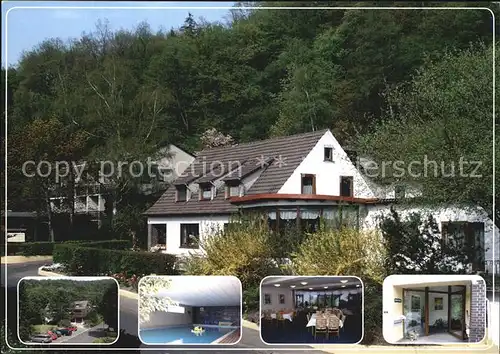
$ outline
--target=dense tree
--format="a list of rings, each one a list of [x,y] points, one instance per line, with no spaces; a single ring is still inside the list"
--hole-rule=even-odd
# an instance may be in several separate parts
[[[95,30],[75,40],[64,42],[60,39],[49,39],[24,54],[17,66],[8,69],[7,102],[9,150],[25,143],[24,134],[34,129],[34,122],[57,120],[65,134],[64,138],[44,128],[29,152],[34,155],[52,154],[36,141],[49,138],[75,148],[69,155],[72,159],[87,161],[91,179],[99,181],[99,161],[108,161],[115,166],[120,161],[126,163],[123,173],[115,173],[108,177],[105,191],[107,223],[112,227],[116,210],[125,210],[129,204],[139,215],[148,205],[137,200],[138,180],[128,167],[134,160],[143,163],[170,142],[190,151],[199,151],[204,146],[203,135],[210,128],[241,142],[330,127],[341,143],[350,143],[360,134],[370,133],[394,105],[393,88],[412,79],[429,60],[446,63],[449,51],[466,50],[471,43],[483,42],[491,46],[491,13],[485,10],[404,10],[320,9],[300,10],[285,8],[289,6],[352,6],[351,3],[325,2],[261,2],[257,6],[285,6],[281,10],[235,8],[227,23],[208,23],[189,14],[181,28],[155,32],[144,22],[132,30],[110,31],[107,21],[99,21]],[[50,215],[41,187],[26,184],[16,164],[29,154],[14,156],[9,151],[9,209],[37,210]],[[66,191],[72,190],[74,177],[69,175]],[[484,200],[490,194],[471,189]],[[499,7],[479,2],[476,6],[490,6],[497,12]],[[373,2],[362,2],[357,6],[375,6]],[[413,6],[426,6],[428,2],[414,2]],[[83,143],[74,144],[77,136]]]
[[[361,149],[374,160],[380,170],[369,173],[382,183],[399,181],[418,185],[421,195],[418,201],[438,206],[447,205],[481,206],[500,227],[500,214],[493,215],[493,198],[499,198],[493,192],[493,126],[498,124],[492,117],[493,106],[492,51],[491,46],[479,45],[460,52],[453,51],[447,52],[438,60],[429,60],[408,83],[396,86],[387,91],[388,107],[382,123],[376,126],[370,134],[363,136],[360,140]],[[383,161],[392,166],[395,161],[401,161],[400,172],[382,167]],[[497,153],[495,163],[500,161]],[[495,182],[499,184],[498,173]],[[496,145],[500,142],[497,136]],[[499,108],[497,100],[497,112]]]

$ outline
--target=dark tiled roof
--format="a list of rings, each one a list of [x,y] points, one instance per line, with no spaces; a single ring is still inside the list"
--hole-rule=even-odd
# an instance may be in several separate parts
[[[246,173],[255,166],[263,165],[265,169],[259,177],[246,193],[246,195],[269,193],[276,193],[288,179],[302,161],[328,130],[321,130],[297,135],[282,137],[225,147],[209,149],[201,151],[194,162],[173,184],[188,183],[192,181],[196,183],[198,179],[211,181],[212,176],[204,177],[208,172],[210,176],[210,166],[221,168],[221,165],[238,167],[241,163],[241,173]],[[150,215],[193,214],[206,214],[229,213],[236,211],[237,207],[231,204],[225,197],[224,192],[219,190],[213,200],[207,200],[199,201],[196,195],[186,202],[175,202],[175,188],[169,188],[160,198],[145,214]],[[266,166],[270,158],[274,159],[270,165]]]

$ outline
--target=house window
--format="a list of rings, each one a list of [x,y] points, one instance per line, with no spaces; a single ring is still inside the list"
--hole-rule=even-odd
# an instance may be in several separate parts
[[[351,176],[341,176],[340,179],[340,196],[347,197],[352,197],[353,195],[353,177]]]
[[[285,295],[283,294],[279,294],[279,304],[285,304]]]
[[[403,185],[396,185],[395,188],[395,199],[404,199],[405,197],[406,187]]]
[[[466,251],[468,262],[472,264],[473,270],[484,270],[484,231],[485,227],[483,222],[467,222],[460,221],[456,222],[442,222],[442,235],[443,245],[448,245],[460,248]]]
[[[226,198],[235,197],[239,197],[240,195],[241,188],[240,184],[230,184],[226,186]]]
[[[177,186],[176,189],[176,201],[179,202],[183,202],[187,201],[187,187],[185,186]]]
[[[210,185],[203,185],[205,186],[200,186],[200,200],[211,200],[212,198],[212,186]]]
[[[199,248],[199,223],[192,223],[190,224],[180,224],[181,235],[181,239],[180,246],[182,248]]]
[[[154,224],[152,225],[151,226],[152,246],[161,245],[166,245],[167,242],[166,237],[166,225],[164,224]]]
[[[304,174],[303,176],[302,174],[301,185],[301,193],[304,194],[316,194],[316,190],[315,175],[311,174]]]
[[[333,161],[333,148],[331,147],[324,147],[324,161]]]
[[[271,305],[271,295],[267,293],[265,294],[264,295],[264,304],[267,305]]]

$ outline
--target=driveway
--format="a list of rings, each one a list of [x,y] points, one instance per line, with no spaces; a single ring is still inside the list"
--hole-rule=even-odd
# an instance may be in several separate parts
[[[108,326],[101,324],[91,328],[83,328],[81,327],[71,336],[64,337],[64,339],[56,341],[56,343],[76,343],[87,344],[92,343],[95,339],[104,337],[106,333],[105,331]]]

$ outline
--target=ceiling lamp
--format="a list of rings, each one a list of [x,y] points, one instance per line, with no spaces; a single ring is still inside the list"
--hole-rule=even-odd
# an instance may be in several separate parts
[[[299,284],[303,285],[307,285],[309,283],[306,282],[302,282]]]
[[[344,284],[348,282],[348,280],[341,280],[340,282]]]
[[[280,287],[280,284],[274,284],[275,287]]]

